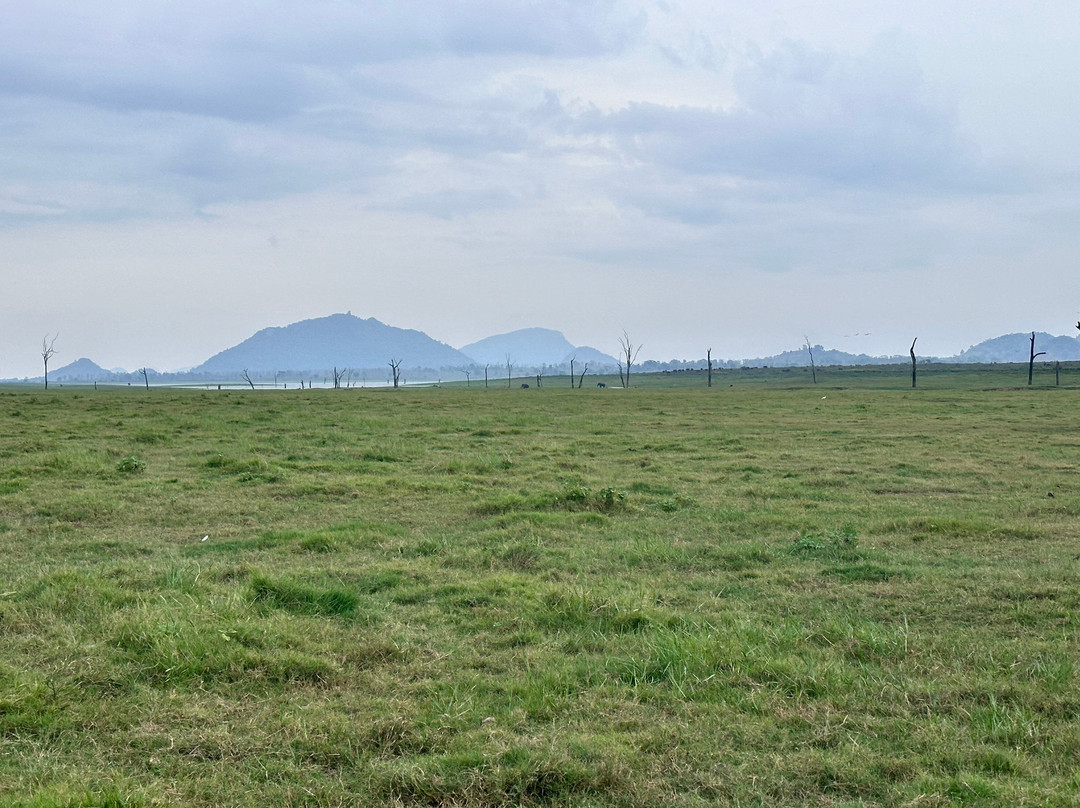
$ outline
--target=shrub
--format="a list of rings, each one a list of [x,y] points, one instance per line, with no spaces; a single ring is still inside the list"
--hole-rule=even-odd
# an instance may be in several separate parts
[[[116,469],[119,473],[130,474],[142,473],[146,468],[145,461],[134,456],[127,456],[117,463]]]

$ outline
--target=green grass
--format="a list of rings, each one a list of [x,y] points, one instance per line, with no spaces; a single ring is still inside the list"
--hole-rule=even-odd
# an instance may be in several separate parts
[[[437,389],[276,391],[0,389],[0,804],[44,806],[270,805],[623,806],[1070,806],[1080,801],[1080,405],[1072,367],[1027,389],[1026,367],[926,368],[915,391],[903,368],[819,369],[816,387],[801,370],[722,371],[707,390],[701,373],[635,375],[632,390],[571,389],[548,377],[540,390],[456,385]]]

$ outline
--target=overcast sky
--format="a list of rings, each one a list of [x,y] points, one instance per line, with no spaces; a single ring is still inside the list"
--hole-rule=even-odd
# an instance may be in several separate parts
[[[262,328],[343,311],[422,331],[454,346],[530,325],[562,330],[571,342],[614,353],[623,329],[644,346],[641,358],[755,357],[813,342],[858,353],[903,354],[917,335],[919,353],[948,356],[988,337],[1017,330],[1072,334],[1080,311],[1080,18],[1075,0],[877,0],[718,2],[714,0],[504,1],[188,0],[176,2],[0,1],[0,376],[39,375],[41,337],[59,333],[52,368],[85,356],[106,367],[174,369],[194,365]]]

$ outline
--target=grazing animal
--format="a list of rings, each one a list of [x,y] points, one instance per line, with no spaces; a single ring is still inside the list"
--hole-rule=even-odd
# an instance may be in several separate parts
[[[602,382],[598,382],[597,384],[597,388],[606,388],[606,384]]]
[[[530,385],[526,383],[522,383],[524,384],[521,384],[521,389],[529,389]]]

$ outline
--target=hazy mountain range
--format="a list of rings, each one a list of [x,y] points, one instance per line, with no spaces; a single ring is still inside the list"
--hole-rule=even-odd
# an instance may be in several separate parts
[[[489,337],[456,349],[420,331],[393,327],[372,318],[364,319],[345,313],[263,329],[235,346],[225,349],[189,371],[168,374],[147,369],[145,379],[141,371],[105,370],[86,357],[49,372],[50,379],[59,382],[126,382],[235,380],[244,369],[254,378],[320,377],[334,368],[379,375],[387,372],[390,359],[399,360],[412,381],[445,378],[458,371],[482,371],[485,366],[505,368],[508,358],[516,375],[526,375],[542,370],[549,373],[567,372],[571,358],[579,372],[587,362],[591,372],[613,372],[618,360],[590,346],[573,346],[559,330],[528,328]],[[918,357],[920,362],[990,363],[995,362],[1027,362],[1030,349],[1030,333],[1015,333],[988,339],[952,357]],[[1080,338],[1036,333],[1036,351],[1046,351],[1039,361],[1080,361]],[[906,354],[878,358],[828,349],[814,345],[814,362],[820,366],[898,363],[910,361]],[[810,358],[805,346],[773,356],[739,360],[714,360],[714,367],[765,366],[808,366]],[[643,361],[638,364],[643,371],[705,366],[704,358],[669,362]]]

